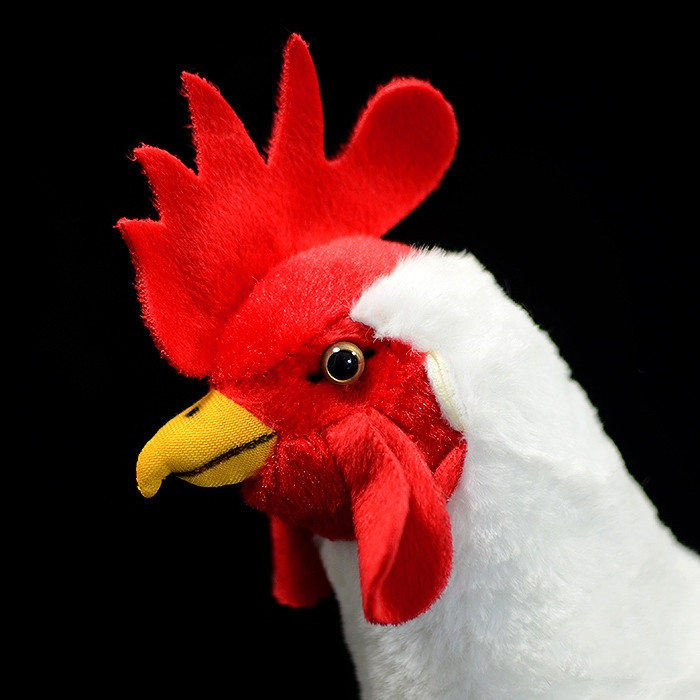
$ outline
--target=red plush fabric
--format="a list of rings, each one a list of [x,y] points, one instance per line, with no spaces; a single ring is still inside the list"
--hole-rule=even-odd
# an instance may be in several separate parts
[[[217,352],[213,386],[253,413],[278,434],[277,448],[257,477],[241,485],[246,501],[273,517],[274,592],[280,601],[295,605],[311,604],[327,585],[316,553],[309,549],[309,532],[331,539],[359,539],[363,591],[368,616],[375,621],[394,622],[410,618],[435,599],[450,572],[450,536],[445,505],[461,474],[465,449],[463,437],[446,423],[425,371],[425,355],[398,341],[375,339],[371,328],[352,320],[348,313],[365,288],[380,276],[389,273],[408,252],[405,245],[359,236],[340,239],[285,260],[259,282],[225,329]],[[320,362],[325,349],[339,340],[353,341],[368,357],[360,381],[342,387],[320,379]],[[380,514],[389,515],[384,528],[366,526]],[[425,546],[427,556],[412,556]],[[401,576],[414,582],[400,586]]]
[[[273,592],[278,601],[295,607],[313,605],[331,591],[311,536],[314,531],[332,539],[357,539],[361,588],[366,619],[381,624],[399,624],[425,611],[441,593],[449,578],[452,562],[451,523],[445,506],[462,472],[467,443],[454,434],[452,447],[442,459],[436,457],[436,443],[424,454],[405,430],[371,407],[351,415],[331,427],[320,436],[284,440],[260,479],[244,484],[248,502],[272,514]]]
[[[196,173],[165,151],[145,145],[135,151],[135,158],[142,164],[155,194],[159,221],[120,219],[118,225],[132,252],[145,319],[164,355],[184,374],[201,377],[211,373],[214,349],[224,324],[265,273],[284,258],[338,237],[357,234],[381,236],[416,207],[437,185],[453,157],[458,136],[453,110],[440,93],[424,81],[398,78],[380,89],[368,104],[342,153],[329,160],[323,151],[323,115],[316,73],[305,43],[295,34],[287,43],[277,111],[266,161],[250,138],[240,120],[213,85],[190,73],[182,76],[190,106],[196,151]]]
[[[451,538],[446,503],[461,473],[465,447],[462,436],[448,425],[433,394],[424,367],[425,357],[399,341],[376,341],[371,330],[348,316],[359,296],[382,275],[389,274],[411,249],[379,238],[417,206],[437,186],[454,155],[458,133],[452,108],[437,90],[422,80],[396,79],[379,89],[363,111],[347,144],[330,160],[324,152],[323,115],[316,73],[305,43],[293,35],[286,47],[276,116],[266,157],[260,153],[237,116],[215,87],[196,75],[183,74],[196,148],[195,171],[161,149],[144,146],[135,151],[154,191],[159,220],[121,220],[117,223],[131,250],[145,319],[162,353],[182,374],[209,378],[212,386],[240,404],[277,433],[276,449],[258,475],[241,486],[247,502],[271,515],[275,594],[282,603],[309,606],[331,590],[310,536],[358,540],[362,593],[368,620],[384,623],[402,622],[422,612],[440,594],[451,569]],[[355,383],[339,387],[319,378],[321,355],[331,344],[343,340],[354,342],[368,356],[363,376]]]
[[[311,532],[330,539],[358,539],[361,577],[367,617],[377,622],[401,622],[419,613],[436,598],[449,576],[451,561],[450,529],[445,504],[460,477],[466,448],[462,435],[447,425],[427,378],[424,354],[399,341],[375,340],[372,329],[348,317],[360,294],[381,275],[390,273],[410,249],[403,245],[362,235],[336,240],[285,260],[259,282],[227,326],[215,355],[214,387],[253,413],[278,434],[278,444],[259,476],[241,485],[246,501],[273,517],[274,592],[280,602],[298,605],[312,604],[328,585],[316,553],[309,549]],[[341,387],[319,378],[320,362],[325,349],[339,340],[353,341],[367,356],[364,372],[359,382]]]
[[[334,328],[334,324],[348,315],[361,294],[381,276],[390,273],[411,250],[407,245],[372,237],[356,235],[345,237],[300,253],[280,263],[261,279],[222,331],[215,352],[211,379],[217,386],[227,381],[237,381],[279,369],[284,377],[285,368],[291,373],[292,363],[299,363],[310,343],[314,343],[322,354],[328,345],[342,338],[342,333],[357,332],[358,324],[351,324],[351,329]],[[320,354],[312,353],[309,366],[298,369],[305,385],[308,373],[319,370]],[[259,390],[265,394],[275,390],[276,384],[268,380]],[[278,398],[286,403],[296,400],[291,392]],[[369,330],[365,327],[361,335],[366,336]]]
[[[273,515],[270,520],[273,561],[273,594],[278,602],[294,607],[310,607],[331,594],[332,590],[318,555],[318,551],[312,540],[312,534],[307,530],[291,526]]]
[[[330,433],[331,446],[350,491],[355,534],[357,538],[361,588],[365,615],[370,622],[398,624],[419,615],[431,605],[443,590],[451,573],[452,555],[451,525],[446,508],[446,495],[437,483],[424,457],[410,438],[391,421],[373,408],[338,424]]]

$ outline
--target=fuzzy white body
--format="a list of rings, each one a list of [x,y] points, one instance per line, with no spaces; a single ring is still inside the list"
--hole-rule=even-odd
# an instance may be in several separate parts
[[[628,473],[617,450],[602,429],[596,413],[547,335],[537,328],[525,311],[511,301],[473,256],[423,250],[403,261],[395,271],[366,291],[353,310],[353,318],[374,328],[378,336],[400,339],[429,354],[428,373],[447,418],[468,437],[468,453],[461,481],[449,503],[455,552],[451,579],[441,598],[421,617],[398,626],[369,625],[362,614],[355,543],[321,541],[321,555],[340,605],[345,636],[356,667],[363,700],[498,700],[540,698],[570,700],[647,698],[695,700],[700,697],[700,557],[680,546],[660,521],[645,494]]]

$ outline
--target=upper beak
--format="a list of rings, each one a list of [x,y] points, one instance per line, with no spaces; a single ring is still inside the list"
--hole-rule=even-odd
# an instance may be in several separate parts
[[[276,441],[276,434],[246,410],[216,390],[212,390],[202,399],[165,424],[146,445],[139,456],[137,464],[137,482],[140,492],[146,497],[154,496],[166,476],[173,474],[199,486],[219,486],[238,483],[253,476],[258,472],[272,452]]]

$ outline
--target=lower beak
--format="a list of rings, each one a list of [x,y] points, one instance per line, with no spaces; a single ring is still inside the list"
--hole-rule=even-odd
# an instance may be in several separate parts
[[[144,447],[137,461],[137,485],[143,496],[152,497],[170,473],[198,486],[214,487],[238,483],[257,474],[274,449],[276,434],[246,410],[216,390],[212,390],[202,399],[165,424]]]

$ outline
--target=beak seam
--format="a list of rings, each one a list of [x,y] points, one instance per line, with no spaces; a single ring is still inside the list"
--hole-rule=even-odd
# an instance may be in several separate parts
[[[260,445],[268,442],[276,436],[276,433],[270,432],[262,435],[252,440],[232,448],[221,454],[195,469],[184,472],[178,472],[177,476],[181,478],[195,476],[200,474],[231,458],[236,456],[249,449],[252,449]]]

